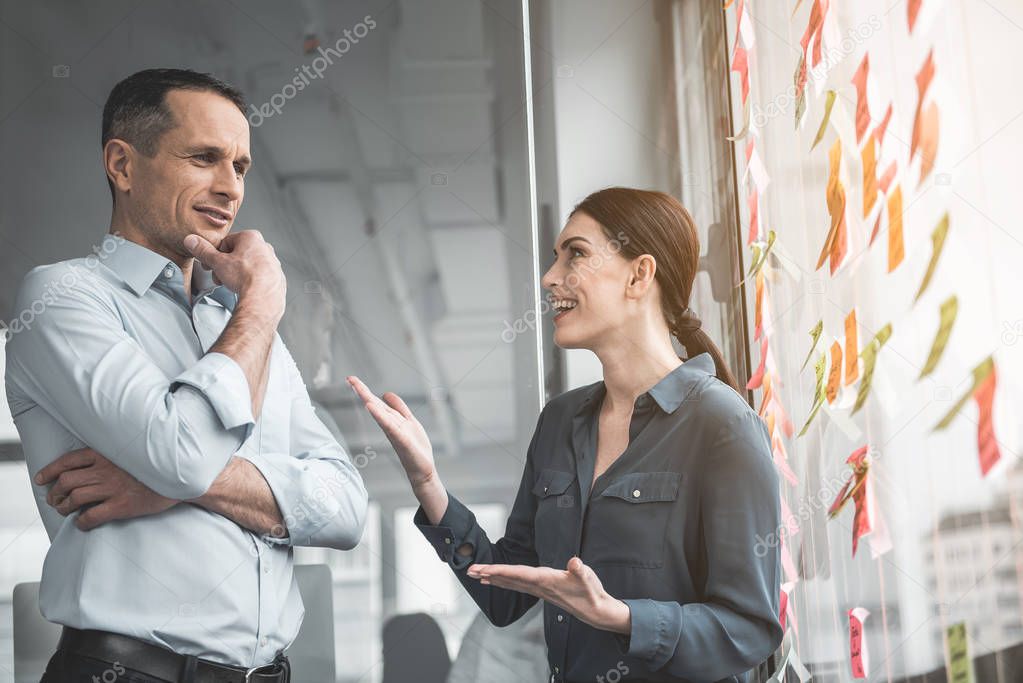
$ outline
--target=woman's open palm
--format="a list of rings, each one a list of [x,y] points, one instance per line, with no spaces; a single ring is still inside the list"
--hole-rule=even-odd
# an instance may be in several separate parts
[[[402,399],[392,392],[385,393],[382,398],[376,396],[357,376],[350,376],[346,379],[364,403],[368,411],[381,428],[394,448],[413,487],[429,479],[434,475],[435,467],[431,443],[425,430]]]

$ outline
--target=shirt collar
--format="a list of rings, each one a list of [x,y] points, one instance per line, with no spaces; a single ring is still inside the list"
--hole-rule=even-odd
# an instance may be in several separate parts
[[[704,377],[716,375],[716,367],[712,356],[707,351],[687,360],[661,380],[647,392],[666,413],[674,413],[691,391]]]
[[[173,265],[170,260],[136,243],[117,236],[108,234],[104,238],[99,255],[103,264],[113,272],[138,296],[142,297],[166,266]]]
[[[700,381],[705,377],[715,375],[716,369],[713,358],[707,351],[685,361],[636,400],[642,402],[648,394],[665,413],[674,413]],[[580,412],[597,399],[602,399],[606,389],[602,381],[594,384],[584,397]]]
[[[113,272],[139,297],[145,294],[166,267],[176,268],[175,264],[165,257],[139,244],[108,233],[104,238],[98,254],[103,264]],[[212,272],[205,270],[197,261],[192,269],[192,290],[196,295],[196,300],[202,296],[207,296],[232,311],[238,298],[227,287],[214,283]]]

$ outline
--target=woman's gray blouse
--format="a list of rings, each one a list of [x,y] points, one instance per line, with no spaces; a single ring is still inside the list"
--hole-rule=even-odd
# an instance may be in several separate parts
[[[433,527],[420,509],[414,521],[486,615],[498,626],[514,622],[538,600],[529,595],[482,584],[465,574],[472,563],[520,564],[564,569],[571,556],[578,556],[595,571],[609,595],[622,600],[631,608],[631,634],[623,636],[591,627],[552,604],[545,605],[545,633],[552,681],[588,683],[601,680],[646,681],[746,681],[745,673],[769,657],[783,638],[779,622],[780,552],[762,539],[779,538],[780,516],[779,484],[766,425],[737,392],[714,377],[714,360],[706,352],[686,361],[636,400],[626,451],[593,483],[599,410],[606,391],[603,382],[570,391],[550,401],[541,412],[504,538],[490,541],[469,510],[452,495],[444,517]],[[470,555],[454,551],[466,544]]]

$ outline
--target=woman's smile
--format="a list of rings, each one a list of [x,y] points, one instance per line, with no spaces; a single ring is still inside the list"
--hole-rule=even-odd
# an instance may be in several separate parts
[[[578,302],[574,300],[565,298],[552,298],[551,300],[552,308],[556,313],[553,320],[556,324],[577,307]]]

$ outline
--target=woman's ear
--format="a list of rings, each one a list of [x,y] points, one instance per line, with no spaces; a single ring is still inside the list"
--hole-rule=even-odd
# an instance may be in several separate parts
[[[634,296],[638,297],[644,295],[649,288],[653,284],[656,271],[656,261],[652,255],[644,254],[635,258],[632,263],[632,270],[630,275],[629,286],[630,293]]]

